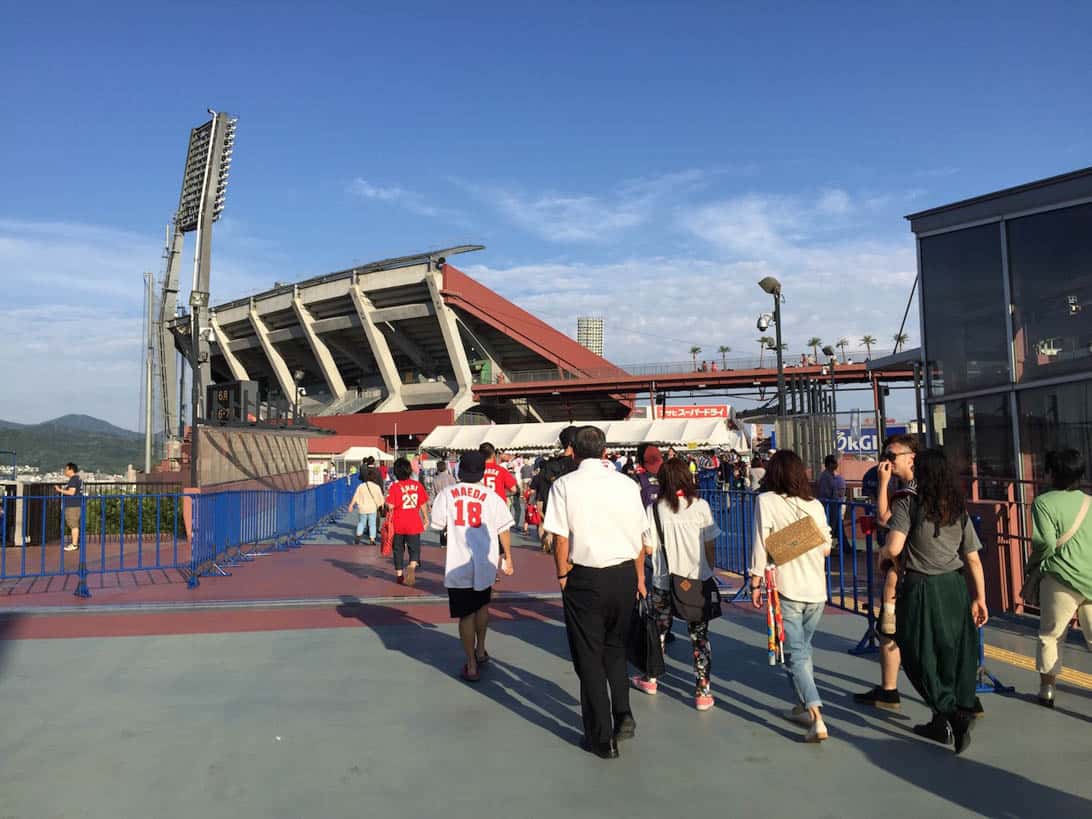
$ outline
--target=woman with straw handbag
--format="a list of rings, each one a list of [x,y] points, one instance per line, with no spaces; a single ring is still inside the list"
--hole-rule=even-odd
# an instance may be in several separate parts
[[[782,615],[784,638],[784,663],[796,702],[795,707],[783,715],[791,721],[808,728],[805,742],[822,742],[829,735],[822,714],[822,703],[815,683],[812,660],[812,639],[820,621],[827,599],[825,559],[831,550],[831,536],[823,505],[813,497],[805,466],[799,456],[791,450],[778,450],[767,464],[763,491],[756,500],[750,569],[752,604],[759,609],[764,608],[760,591],[764,577],[774,578]],[[775,568],[768,576],[767,569],[771,563]]]

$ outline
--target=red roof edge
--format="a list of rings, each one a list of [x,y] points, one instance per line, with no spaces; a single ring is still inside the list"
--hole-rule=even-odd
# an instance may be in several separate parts
[[[468,276],[450,264],[443,264],[443,281],[441,293],[447,306],[462,309],[565,370],[584,375],[621,375],[625,372],[604,358],[590,351],[565,334],[557,330]]]

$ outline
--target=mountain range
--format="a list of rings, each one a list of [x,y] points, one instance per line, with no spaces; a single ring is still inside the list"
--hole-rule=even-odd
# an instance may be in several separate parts
[[[143,464],[143,434],[121,428],[100,419],[85,415],[70,414],[36,424],[26,424],[0,420],[0,450],[14,451],[17,464],[34,466],[44,471],[60,470],[67,461],[76,462],[82,471],[95,472],[123,473],[129,464]],[[0,464],[5,466],[10,463],[11,455],[0,455]]]

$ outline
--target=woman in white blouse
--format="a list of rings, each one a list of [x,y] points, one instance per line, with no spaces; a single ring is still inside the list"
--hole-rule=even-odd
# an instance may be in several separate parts
[[[819,742],[827,739],[828,733],[822,715],[822,702],[815,684],[812,661],[812,638],[821,618],[827,599],[825,559],[831,550],[830,532],[823,505],[813,497],[805,466],[799,456],[790,450],[778,450],[769,461],[764,479],[764,490],[756,500],[750,572],[750,578],[753,606],[763,608],[761,587],[768,561],[765,543],[766,537],[810,515],[826,538],[825,543],[776,568],[775,580],[780,597],[785,639],[784,652],[786,670],[798,704],[784,716],[791,721],[809,727],[804,741]]]
[[[653,585],[650,595],[662,643],[671,626],[673,617],[672,608],[671,574],[703,584],[713,577],[715,541],[720,532],[714,520],[708,503],[700,497],[687,463],[680,458],[665,460],[658,474],[660,491],[657,503],[649,507],[645,541],[647,554],[653,557]],[[708,619],[688,624],[693,650],[695,677],[695,706],[700,711],[710,710],[715,703],[710,690],[711,652],[708,635]],[[656,694],[657,679],[643,676],[633,677],[635,687],[647,694]],[[660,526],[655,522],[658,511]]]

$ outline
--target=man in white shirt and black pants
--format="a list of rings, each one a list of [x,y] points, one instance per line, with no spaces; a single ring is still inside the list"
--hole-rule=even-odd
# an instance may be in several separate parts
[[[602,431],[592,425],[578,428],[572,446],[578,469],[557,479],[552,486],[543,527],[555,536],[555,561],[563,598],[566,627],[574,667],[581,681],[581,705],[584,727],[584,748],[605,759],[618,757],[617,740],[633,737],[636,725],[630,710],[625,641],[636,594],[645,594],[642,537],[647,522],[638,485],[605,460],[605,439]]]

